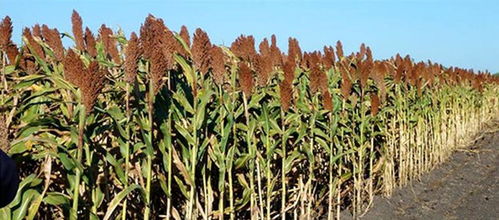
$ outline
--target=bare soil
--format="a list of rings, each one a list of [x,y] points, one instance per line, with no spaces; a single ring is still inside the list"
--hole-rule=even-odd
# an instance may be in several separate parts
[[[416,181],[405,187],[397,189],[389,199],[379,196],[375,198],[374,205],[361,219],[471,219],[475,220],[482,219],[499,219],[499,121],[490,122],[486,129],[475,140],[470,146],[454,153],[449,160],[422,177],[420,181]],[[348,219],[352,217],[343,215]]]

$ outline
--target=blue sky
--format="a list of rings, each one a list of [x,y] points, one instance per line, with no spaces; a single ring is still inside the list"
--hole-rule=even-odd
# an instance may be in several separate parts
[[[499,1],[471,0],[423,0],[419,1],[407,0],[376,0],[324,1],[244,0],[240,1],[218,0],[161,1],[115,0],[102,1],[90,0],[55,0],[35,1],[31,0],[13,1],[0,0],[0,16],[10,15],[15,26],[14,41],[19,41],[22,27],[29,26],[39,23],[58,28],[60,32],[71,32],[71,9],[76,9],[83,18],[84,25],[96,30],[103,22],[114,29],[122,28],[127,35],[132,31],[138,31],[141,24],[149,13],[162,18],[170,29],[178,31],[181,25],[186,25],[192,33],[197,26],[205,29],[214,43],[229,45],[240,34],[253,34],[258,41],[275,33],[281,48],[287,48],[287,38],[291,36],[299,39],[302,49],[310,51],[320,49],[325,45],[334,45],[337,40],[341,40],[347,53],[358,49],[361,43],[365,43],[372,48],[375,58],[381,59],[390,57],[397,53],[410,54],[417,60],[425,60],[429,59],[447,66],[454,66],[499,72]]]

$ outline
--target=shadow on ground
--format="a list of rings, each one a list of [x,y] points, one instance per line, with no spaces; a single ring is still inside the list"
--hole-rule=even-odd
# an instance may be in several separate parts
[[[490,126],[488,130],[483,133],[468,147],[454,153],[448,161],[422,177],[420,181],[414,181],[411,185],[395,190],[391,198],[375,197],[374,206],[361,219],[477,219],[499,219],[499,122],[495,121]],[[352,217],[343,215],[348,219]]]

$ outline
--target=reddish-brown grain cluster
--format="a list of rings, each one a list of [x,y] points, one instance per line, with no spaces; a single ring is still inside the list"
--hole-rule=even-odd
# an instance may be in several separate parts
[[[105,76],[105,72],[99,65],[97,61],[91,61],[88,67],[85,67],[84,63],[80,58],[78,54],[71,49],[67,54],[63,61],[64,67],[64,73],[67,80],[74,85],[80,89],[81,93],[82,104],[85,106],[86,112],[88,114],[92,111],[95,104],[97,100],[97,96],[100,94],[102,89],[104,85]]]
[[[81,50],[79,51],[84,51],[85,48],[84,43],[82,23],[82,19],[78,13],[74,9],[71,17],[72,25],[72,29],[73,35],[75,42],[76,49]]]
[[[190,47],[190,37],[187,27],[183,25],[181,28],[180,32],[179,34],[182,39],[187,46]]]
[[[398,54],[390,60],[374,61],[371,49],[363,43],[358,52],[345,56],[342,44],[339,40],[335,47],[325,46],[322,51],[302,52],[298,40],[294,38],[288,38],[288,53],[284,55],[278,47],[275,35],[271,36],[270,43],[265,37],[255,50],[255,37],[241,35],[231,45],[230,50],[240,60],[236,64],[239,68],[239,84],[244,94],[251,95],[255,81],[259,87],[265,87],[275,79],[281,79],[272,75],[281,69],[285,76],[279,83],[282,107],[287,110],[291,105],[293,97],[293,86],[296,66],[308,74],[310,93],[314,95],[319,92],[325,109],[332,110],[332,95],[329,89],[328,74],[341,74],[341,79],[339,83],[341,96],[347,100],[352,94],[356,97],[364,98],[363,95],[371,95],[372,107],[371,111],[376,114],[376,108],[386,100],[387,78],[393,79],[396,84],[416,89],[421,96],[427,88],[459,84],[483,91],[485,83],[498,82],[497,78],[482,72],[451,67],[446,69],[441,65],[429,62],[413,62],[410,56],[402,57]],[[70,50],[66,56],[59,31],[44,25],[36,25],[31,28],[25,28],[23,34],[26,44],[20,55],[16,45],[10,40],[12,32],[12,23],[9,17],[5,17],[0,24],[0,49],[6,53],[8,61],[12,64],[19,57],[19,66],[29,74],[37,71],[35,56],[45,61],[63,61],[67,80],[86,91],[96,91],[101,89],[86,87],[81,80],[104,75],[98,64],[93,61],[97,56],[97,41],[101,41],[107,58],[117,64],[122,64],[117,39],[112,30],[103,24],[99,30],[99,39],[96,40],[88,26],[83,33],[81,16],[74,10],[71,19],[76,50]],[[140,58],[149,62],[148,78],[152,83],[155,92],[159,92],[166,80],[167,72],[176,68],[174,54],[179,54],[187,61],[192,63],[201,74],[211,73],[215,84],[222,85],[227,81],[226,58],[222,47],[212,45],[207,33],[200,29],[196,30],[191,41],[187,27],[181,27],[178,37],[166,27],[162,19],[149,15],[140,29],[140,38],[133,32],[124,50],[125,60],[124,65],[125,75],[124,80],[130,83],[135,81]],[[79,56],[84,55],[88,57],[85,53],[90,56],[90,67],[85,67]],[[352,89],[357,83],[361,86],[360,92]],[[43,45],[47,45],[52,52],[47,54]],[[87,105],[93,105],[90,101],[92,96],[87,96]],[[256,74],[256,80],[252,78]]]
[[[133,83],[136,79],[138,63],[141,55],[141,48],[139,42],[139,40],[135,32],[132,32],[126,48],[125,51],[125,81],[129,83]]]
[[[281,51],[278,47],[277,44],[277,40],[275,35],[272,35],[271,38],[270,54],[272,62],[272,66],[282,66],[284,61]]]
[[[219,47],[214,45],[210,50],[211,62],[211,69],[215,83],[218,85],[222,85],[225,82],[226,78],[226,72],[225,65],[224,60],[225,62],[224,54],[222,48]]]
[[[117,41],[112,30],[105,25],[104,24],[100,27],[99,31],[99,35],[100,39],[103,43],[107,56],[108,56],[115,62],[113,63],[119,64],[121,63],[121,59],[117,48]]]
[[[205,32],[199,28],[197,28],[194,34],[191,51],[192,55],[192,59],[194,64],[199,70],[201,74],[205,74],[209,71],[211,60],[210,51],[212,47],[210,40],[206,32]]]
[[[376,94],[371,94],[371,114],[372,116],[376,116],[379,111],[380,104],[380,100],[378,95]]]
[[[45,57],[45,54],[43,49],[39,43],[35,41],[35,37],[39,38],[40,40],[41,32],[40,35],[36,34],[32,34],[31,30],[29,28],[25,28],[23,34],[24,37],[26,38],[29,49],[31,53],[36,55],[42,59]],[[36,32],[38,26],[35,26],[34,30],[33,28],[33,33],[37,33],[37,30]]]
[[[11,20],[9,16],[6,16],[2,21],[0,24],[0,49],[5,50],[11,43],[12,29],[12,24]]]
[[[302,58],[302,52],[300,47],[299,44],[298,40],[294,38],[289,38],[288,41],[288,57],[290,57],[293,59],[300,61]]]
[[[257,80],[259,87],[263,87],[267,84],[272,71],[273,70],[274,60],[272,56],[271,49],[266,38],[260,43],[259,47],[259,51],[260,53],[256,55],[255,63],[255,67],[257,74]]]
[[[241,87],[241,89],[246,96],[250,96],[252,92],[254,83],[253,80],[253,74],[251,70],[248,65],[244,62],[240,62],[239,65],[239,83]]]
[[[281,106],[284,111],[287,111],[290,107],[292,102],[293,94],[292,84],[288,82],[285,80],[283,80],[279,85],[280,92],[280,96]]]
[[[172,33],[166,27],[162,19],[158,19],[151,15],[146,18],[146,22],[142,25],[140,35],[140,42],[144,58],[150,61],[149,80],[151,80],[154,87],[154,91],[155,93],[159,92],[165,81],[164,76],[168,70],[173,69],[174,63],[173,55],[174,51],[174,44],[177,43]]]
[[[14,64],[17,56],[19,53],[18,49],[15,43],[13,43],[11,39],[13,27],[12,24],[10,17],[6,16],[0,23],[0,50],[5,52],[6,53],[9,64]]]
[[[86,49],[87,52],[90,56],[95,57],[97,56],[96,41],[96,40],[93,34],[89,28],[87,26],[85,30],[84,41]]]
[[[284,64],[283,69],[284,74],[284,78],[279,85],[280,89],[281,107],[282,105],[283,110],[288,110],[293,100],[293,84],[296,65],[295,60],[291,58],[288,58]]]
[[[42,35],[45,41],[52,50],[56,61],[62,61],[64,57],[64,50],[60,36],[59,32],[56,28],[52,29],[48,28],[48,26],[43,24],[42,29]]]
[[[240,35],[231,45],[231,50],[234,54],[234,55],[238,57],[242,60],[248,62],[253,62],[256,56],[255,43],[253,36],[248,36]]]
[[[339,61],[340,60],[344,57],[343,47],[341,41],[337,41],[336,46],[336,53]]]

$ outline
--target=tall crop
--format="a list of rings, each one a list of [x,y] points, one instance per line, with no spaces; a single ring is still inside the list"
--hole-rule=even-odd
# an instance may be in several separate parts
[[[212,44],[207,32],[197,28],[192,36],[184,25],[178,33],[169,29],[162,20],[149,14],[137,33],[132,33],[128,39],[121,32],[102,25],[95,36],[87,26],[84,30],[82,19],[75,10],[72,15],[72,36],[45,25],[36,25],[23,31],[23,42],[19,47],[12,40],[12,22],[8,16],[0,22],[0,144],[18,163],[22,179],[16,198],[8,207],[0,210],[0,219],[38,218],[131,219],[171,218],[178,219],[292,219],[339,218],[341,210],[349,209],[357,218],[371,207],[375,193],[390,195],[395,187],[408,184],[447,159],[452,152],[472,139],[488,120],[497,116],[499,107],[499,79],[487,73],[445,66],[430,62],[416,62],[409,56],[398,55],[386,60],[375,60],[369,47],[362,44],[358,52],[346,54],[340,41],[319,51],[303,52],[297,39],[289,38],[287,54],[282,52],[274,35],[257,44],[253,36],[240,35],[229,47]],[[61,36],[72,38],[74,46],[63,48]]]

